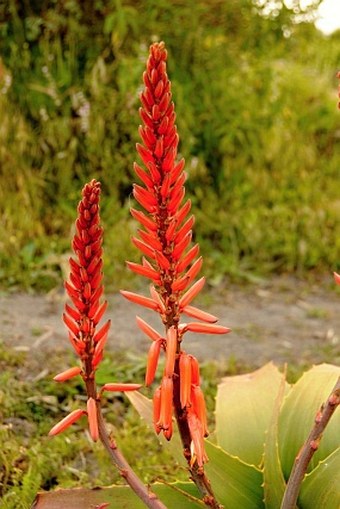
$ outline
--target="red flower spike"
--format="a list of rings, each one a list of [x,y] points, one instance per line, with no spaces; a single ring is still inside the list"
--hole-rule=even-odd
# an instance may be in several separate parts
[[[63,382],[68,380],[82,373],[82,369],[79,367],[72,367],[74,368],[70,368],[60,373],[53,378],[53,380],[59,382]]]
[[[99,436],[98,423],[97,410],[97,406],[96,402],[94,398],[90,397],[87,401],[87,408],[89,427],[90,434],[93,441],[95,442],[98,440]]]
[[[65,430],[74,423],[78,420],[80,419],[80,417],[86,413],[84,410],[77,409],[72,412],[58,423],[49,431],[48,435],[51,436],[57,435]]]
[[[184,160],[176,161],[179,140],[175,123],[176,118],[171,93],[171,85],[166,72],[166,62],[167,54],[163,43],[155,43],[151,47],[143,79],[145,87],[141,95],[142,106],[140,116],[143,124],[139,129],[141,144],[137,144],[137,151],[145,167],[134,164],[135,172],[143,184],[134,186],[134,197],[146,211],[142,212],[132,209],[131,214],[142,226],[137,238],[132,239],[134,244],[145,257],[140,265],[128,262],[129,268],[155,281],[150,288],[151,299],[129,292],[121,292],[129,300],[158,312],[167,331],[165,339],[154,329],[137,317],[138,326],[153,342],[149,351],[146,384],[153,382],[161,347],[165,348],[166,356],[164,375],[161,384],[154,397],[154,426],[157,433],[162,430],[165,437],[170,440],[172,433],[172,412],[174,404],[180,406],[175,413],[180,432],[186,435],[188,425],[195,455],[189,461],[189,465],[202,467],[207,458],[205,453],[203,440],[206,426],[203,411],[204,407],[203,395],[199,387],[199,367],[196,359],[178,349],[184,332],[191,331],[219,334],[230,332],[226,327],[214,325],[218,318],[189,305],[204,286],[204,277],[194,282],[202,267],[202,257],[198,258],[199,245],[190,246],[194,217],[189,217],[191,202],[185,199],[185,183],[187,175],[184,170]],[[181,324],[181,314],[185,314],[206,323]],[[196,403],[193,411],[194,398]]]
[[[176,353],[178,343],[177,334],[177,330],[173,326],[168,329],[167,333],[166,348],[166,354],[165,375],[168,377],[172,377],[174,372],[174,367],[175,363]]]
[[[101,392],[105,391],[114,392],[126,392],[138,390],[143,386],[141,384],[129,383],[107,383],[101,388]]]
[[[335,272],[334,273],[334,279],[336,283],[336,284],[340,285],[340,275]]]
[[[161,346],[162,346],[163,341],[162,337],[152,342],[149,350],[147,362],[147,366],[145,378],[145,385],[148,386],[153,382],[155,375],[157,369]]]
[[[157,341],[155,340],[161,339],[161,335],[154,329],[141,318],[138,316],[136,316],[136,320],[139,327],[152,341]]]
[[[190,356],[183,352],[182,352],[180,356],[179,363],[180,385],[180,397],[181,407],[184,408],[188,405],[190,405],[191,399],[191,393],[192,373],[191,360]]]

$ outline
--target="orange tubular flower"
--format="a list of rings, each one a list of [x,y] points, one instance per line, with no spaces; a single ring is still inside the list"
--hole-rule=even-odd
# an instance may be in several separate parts
[[[206,424],[204,400],[199,388],[199,372],[197,360],[181,351],[181,342],[186,332],[221,334],[229,333],[230,329],[214,324],[216,317],[190,305],[204,286],[205,277],[196,280],[202,265],[198,244],[191,246],[194,216],[189,216],[191,201],[185,199],[185,185],[184,159],[176,161],[179,140],[175,123],[176,117],[172,100],[171,85],[166,70],[167,53],[164,42],[152,44],[143,77],[145,87],[140,97],[142,105],[139,112],[142,122],[139,131],[142,143],[137,145],[137,150],[143,165],[134,164],[134,170],[141,183],[133,185],[133,195],[144,211],[131,208],[132,217],[142,225],[132,242],[143,254],[142,264],[127,262],[129,269],[153,281],[150,287],[151,298],[126,291],[121,292],[126,299],[153,310],[159,314],[165,327],[165,334],[160,334],[143,320],[138,318],[138,326],[153,342],[150,348],[145,384],[150,384],[154,379],[161,347],[165,350],[166,361],[161,386],[154,395],[154,423],[157,434],[161,429],[168,440],[172,436],[172,414],[174,409],[187,457],[190,456],[190,446],[194,443],[196,462],[201,467],[206,460],[203,437],[206,433]],[[206,323],[180,324],[182,313]],[[198,387],[193,393],[192,384]]]

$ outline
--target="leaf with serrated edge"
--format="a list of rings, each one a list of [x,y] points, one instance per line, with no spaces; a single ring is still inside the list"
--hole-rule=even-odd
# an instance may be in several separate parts
[[[298,501],[300,509],[313,509],[317,508],[328,509],[335,509],[340,507],[340,447],[318,464],[314,470],[307,475],[302,483]]]
[[[298,452],[308,436],[314,423],[315,416],[321,405],[326,401],[340,374],[340,367],[328,364],[321,364],[312,368],[304,374],[292,388],[283,404],[279,419],[279,450],[282,468],[285,477],[287,480],[296,456]],[[314,455],[307,470],[310,471],[317,466],[318,462],[326,457],[334,451],[339,445],[340,412],[335,412],[326,428],[324,432],[318,449]]]
[[[275,401],[281,382],[282,375],[273,363],[269,363],[261,368],[249,374],[227,377],[219,384],[216,401],[216,434],[218,444],[228,453],[239,458],[249,464],[260,465],[262,461],[265,433],[268,428],[273,411]]]
[[[106,502],[109,503],[108,509],[145,509],[145,505],[128,486],[115,486],[107,488],[83,489],[72,489],[58,490],[54,492],[39,493],[30,509],[92,509],[98,505]],[[198,496],[198,491],[193,483],[183,483],[180,482],[169,485],[158,483],[152,486],[152,491],[154,491],[164,504],[170,508],[193,509],[202,508],[202,504],[194,499]]]
[[[219,447],[207,440],[205,443],[207,453],[210,461],[205,465],[205,470],[210,481],[215,495],[218,501],[227,509],[264,509],[262,484],[263,480],[262,472],[257,468],[251,465],[246,464],[239,459],[228,454]]]
[[[150,428],[153,429],[153,404],[152,400],[148,398],[139,392],[132,392],[130,393],[126,393],[126,395],[139,414],[145,421]],[[177,462],[183,466],[187,466],[187,464],[182,453],[183,447],[178,433],[176,427],[174,428],[173,436],[169,442],[165,439],[162,433],[157,436],[158,440],[167,448]]]
[[[272,418],[266,433],[264,449],[264,468],[263,472],[264,482],[264,499],[266,509],[276,509],[280,506],[284,493],[286,484],[283,475],[279,458],[278,437],[278,423],[279,415],[284,396],[289,391],[289,387],[285,380],[285,374],[283,374],[273,410]]]

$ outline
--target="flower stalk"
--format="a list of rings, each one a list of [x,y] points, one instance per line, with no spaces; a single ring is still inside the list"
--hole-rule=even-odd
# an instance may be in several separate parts
[[[308,466],[314,454],[318,449],[323,434],[332,416],[337,408],[340,404],[340,377],[339,377],[327,400],[316,413],[314,424],[308,437],[298,453],[288,480],[280,509],[295,509],[302,481],[307,471]],[[340,275],[334,272],[334,279],[336,284],[340,285]]]
[[[166,72],[167,53],[164,42],[152,44],[143,77],[144,89],[140,96],[142,106],[139,111],[142,122],[139,131],[142,143],[136,146],[142,165],[134,164],[135,173],[141,183],[133,185],[133,195],[143,210],[131,209],[132,215],[142,226],[131,240],[143,255],[141,264],[127,262],[128,269],[150,280],[150,297],[126,291],[121,292],[126,299],[157,312],[164,326],[164,332],[160,334],[142,319],[137,317],[137,324],[152,342],[149,350],[145,382],[147,386],[153,382],[161,352],[165,352],[165,366],[160,386],[156,389],[154,397],[154,425],[156,433],[161,433],[170,441],[173,431],[173,415],[176,419],[191,477],[197,485],[207,506],[216,508],[220,507],[212,491],[210,483],[204,471],[204,463],[208,460],[204,446],[204,438],[208,433],[206,422],[206,413],[203,394],[200,388],[199,369],[197,360],[182,349],[183,336],[189,332],[217,334],[227,334],[231,329],[215,324],[217,318],[191,305],[194,299],[204,287],[205,281],[204,276],[194,282],[202,266],[198,244],[191,245],[194,216],[190,215],[191,201],[185,199],[185,185],[184,159],[177,161],[177,151],[179,139],[175,122],[176,117],[171,92],[171,85]],[[182,315],[192,317],[202,322],[181,323]]]
[[[107,341],[110,325],[109,320],[100,325],[107,307],[107,301],[101,301],[104,290],[102,282],[103,276],[102,246],[103,236],[103,230],[100,224],[99,206],[100,194],[100,183],[94,179],[83,188],[82,199],[78,206],[78,217],[75,224],[76,230],[72,245],[76,257],[70,259],[70,280],[65,283],[65,289],[74,306],[66,304],[63,320],[69,332],[69,339],[82,365],[73,367],[55,376],[54,381],[63,382],[79,375],[84,379],[87,395],[87,402],[86,409],[76,409],[63,419],[50,430],[49,435],[52,436],[61,433],[85,415],[87,416],[90,434],[94,443],[100,439],[107,451],[113,463],[118,469],[127,482],[149,509],[166,509],[163,503],[142,482],[134,472],[118,448],[114,440],[107,432],[101,409],[101,396],[104,391],[117,391],[122,392],[140,389],[140,384],[109,383],[104,385],[98,393],[95,378],[96,371],[103,358],[104,349]]]

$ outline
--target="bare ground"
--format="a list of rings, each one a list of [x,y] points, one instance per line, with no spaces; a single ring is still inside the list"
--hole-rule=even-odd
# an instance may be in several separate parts
[[[214,336],[187,334],[183,346],[189,352],[194,354],[201,360],[233,360],[252,367],[259,366],[269,360],[274,360],[280,365],[285,362],[297,364],[314,363],[325,361],[340,362],[340,299],[330,280],[319,284],[304,284],[294,278],[286,277],[278,277],[260,285],[234,286],[216,290],[210,289],[195,304],[219,317],[219,323],[232,328],[233,332],[225,336]],[[4,293],[0,295],[0,340],[18,351],[26,351],[38,360],[42,368],[52,353],[71,350],[61,318],[65,297],[61,291],[55,291],[45,295],[16,294]],[[140,354],[146,354],[149,342],[136,326],[135,315],[139,314],[161,332],[162,327],[156,314],[125,301],[119,294],[108,295],[109,305],[108,316],[112,321],[112,325],[108,348],[115,352],[126,350]]]

